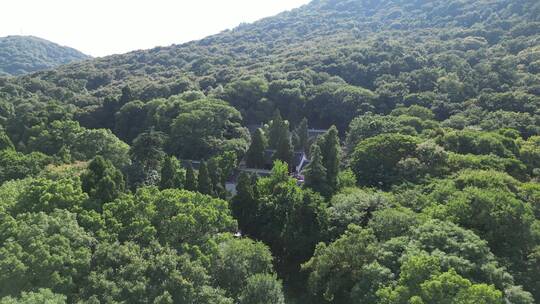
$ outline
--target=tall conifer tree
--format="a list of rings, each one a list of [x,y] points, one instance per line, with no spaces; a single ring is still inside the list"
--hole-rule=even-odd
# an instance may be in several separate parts
[[[332,190],[338,189],[337,188],[339,171],[340,145],[337,127],[333,126],[318,140],[322,155],[323,166],[326,168],[327,174],[327,181]]]
[[[203,193],[201,194],[213,195],[212,182],[206,162],[202,162],[199,168],[198,179],[198,192]]]
[[[280,160],[284,162],[288,165],[289,171],[293,170],[294,164],[293,159],[294,153],[290,137],[282,137],[273,156],[274,161],[275,160]]]
[[[190,162],[187,167],[186,172],[186,176],[185,189],[191,191],[197,191],[198,187],[197,181],[193,167],[191,162]]]
[[[176,157],[170,156],[171,157],[166,157],[162,167],[161,174],[160,189],[174,189],[183,188],[185,182],[186,176],[186,171],[182,168],[180,163]]]
[[[246,163],[248,167],[253,168],[264,168],[265,162],[265,156],[266,142],[263,131],[258,128],[254,135],[250,146],[247,152],[246,157]]]
[[[273,118],[269,128],[268,137],[268,147],[272,149],[277,149],[280,142],[283,137],[288,136],[288,125],[282,118],[279,110],[276,110]]]
[[[298,147],[296,147],[298,151],[306,151],[307,153],[308,143],[308,122],[306,118],[304,118],[300,123],[296,129],[296,133],[298,137]]]
[[[304,172],[305,180],[305,185],[315,191],[320,193],[324,195],[329,195],[328,191],[329,187],[327,179],[327,171],[323,164],[323,161],[320,147],[316,144],[313,144],[311,151],[311,161],[306,168]]]

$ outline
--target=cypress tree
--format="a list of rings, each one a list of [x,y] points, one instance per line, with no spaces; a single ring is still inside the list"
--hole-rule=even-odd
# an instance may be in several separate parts
[[[123,104],[120,103],[119,99],[110,96],[104,98],[102,109],[103,117],[99,119],[97,123],[104,128],[113,130],[115,127],[115,119],[116,121],[115,115],[119,110]]]
[[[293,168],[293,154],[294,156],[293,148],[291,143],[291,139],[287,136],[288,137],[281,138],[281,139],[273,156],[274,161],[275,160],[280,160],[284,162],[288,165],[289,170],[290,172]]]
[[[198,178],[198,192],[202,193],[203,194],[212,195],[213,193],[212,187],[212,183],[206,162],[202,162],[199,169]]]
[[[160,180],[161,164],[166,154],[163,150],[163,147],[166,140],[166,136],[164,133],[152,130],[145,132],[138,135],[133,142],[130,151],[130,155],[132,160],[132,164],[129,170],[128,179],[131,188],[135,189],[142,185],[159,185]]]
[[[273,156],[273,160],[280,160],[288,164],[290,171],[292,168],[294,150],[292,145],[288,122],[283,120],[280,114],[278,109],[275,114],[270,127],[268,136],[269,142],[268,144],[270,148],[277,149]]]
[[[138,135],[133,142],[130,151],[130,155],[133,161],[141,164],[143,168],[149,171],[152,170],[157,170],[160,166],[162,161],[165,156],[165,152],[162,150],[166,141],[166,134],[152,130],[150,131],[144,132]]]
[[[282,118],[279,110],[276,110],[268,131],[268,146],[276,150],[281,140],[288,132],[288,127],[286,122]]]
[[[253,137],[253,139],[249,148],[246,155],[246,163],[249,168],[264,168],[265,162],[265,157],[266,141],[262,129],[257,129]]]
[[[132,91],[130,87],[128,86],[124,86],[122,89],[122,93],[119,99],[120,106],[121,105],[123,105],[135,99]]]
[[[213,191],[213,195],[217,197],[223,197],[225,194],[225,189],[223,181],[224,180],[222,170],[220,166],[219,161],[217,158],[212,158],[208,163],[208,170],[211,182],[211,188]]]
[[[82,190],[88,193],[94,204],[93,208],[99,211],[102,203],[110,202],[117,198],[125,189],[125,183],[123,175],[110,161],[106,160],[101,156],[98,156],[90,162],[86,171],[81,176]]]
[[[291,132],[291,138],[292,146],[294,147],[294,151],[303,151],[302,147],[301,149],[300,141],[299,137],[297,133],[297,130],[295,130]]]
[[[193,167],[191,162],[190,161],[186,170],[186,174],[185,189],[191,191],[197,191],[198,188],[197,181]]]
[[[321,151],[322,155],[323,165],[326,169],[327,173],[327,181],[332,190],[337,189],[339,170],[340,145],[337,127],[333,126],[319,139],[319,144]]]
[[[296,133],[298,137],[298,143],[297,150],[302,151],[306,151],[308,147],[308,122],[306,118],[303,118],[296,130]]]
[[[234,216],[238,221],[239,227],[243,233],[250,234],[253,229],[253,221],[257,215],[257,206],[255,185],[256,181],[251,175],[243,171],[238,178],[237,188],[237,193],[232,200],[231,209]]]
[[[182,168],[180,163],[176,157],[170,156],[171,157],[166,157],[162,167],[161,174],[160,189],[178,189],[183,187],[185,183],[186,176],[186,172]]]
[[[324,195],[328,195],[327,171],[323,164],[323,160],[321,151],[320,147],[316,144],[314,144],[311,149],[311,161],[306,167],[304,172],[305,182],[306,187],[308,187]]]

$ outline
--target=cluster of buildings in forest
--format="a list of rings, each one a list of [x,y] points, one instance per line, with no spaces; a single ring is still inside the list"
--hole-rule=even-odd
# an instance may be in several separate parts
[[[236,192],[237,179],[242,172],[246,172],[261,177],[270,176],[275,158],[276,149],[264,149],[264,165],[257,168],[251,167],[248,165],[246,159],[240,161],[239,166],[229,178],[225,184],[225,189],[230,193],[234,195]],[[293,152],[292,159],[290,164],[291,174],[298,182],[300,184],[304,183],[304,176],[302,172],[310,162],[309,154],[306,147]],[[310,143],[314,142],[318,137],[324,134],[329,130],[325,129],[311,129],[307,128],[307,138]],[[201,161],[191,160],[185,160],[183,166],[192,166],[194,170],[198,170],[201,163]],[[251,126],[247,126],[252,134],[262,126],[259,125],[255,125]]]
[[[272,149],[265,149],[265,163],[264,168],[252,168],[247,165],[245,160],[241,161],[238,168],[235,173],[226,184],[226,189],[230,192],[234,194],[236,191],[237,178],[242,171],[262,177],[269,176],[273,167],[274,157],[276,150]],[[305,149],[298,151],[294,151],[292,161],[291,175],[296,178],[299,184],[301,184],[305,181],[302,172],[306,166],[310,163],[309,154]],[[308,140],[311,142],[315,141],[318,137],[324,134],[329,130],[325,129],[308,129]]]

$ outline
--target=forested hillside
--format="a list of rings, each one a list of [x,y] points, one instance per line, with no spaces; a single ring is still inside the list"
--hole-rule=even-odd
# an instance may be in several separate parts
[[[532,304],[540,301],[540,5],[537,0],[315,0],[306,6],[197,41],[74,63],[24,76],[0,77],[0,303],[265,303],[482,304]]]
[[[31,36],[9,36],[5,37],[0,37],[0,76],[13,75],[20,75],[56,67],[60,65],[82,60],[91,58],[90,57],[72,48],[62,46],[46,40]]]

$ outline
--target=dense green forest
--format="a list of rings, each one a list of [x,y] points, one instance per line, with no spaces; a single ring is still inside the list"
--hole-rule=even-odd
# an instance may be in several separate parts
[[[5,37],[0,37],[0,76],[13,75],[20,75],[53,68],[63,64],[89,59],[90,57],[74,49],[56,44],[52,42],[39,38],[31,36],[9,36]]]
[[[306,6],[194,42],[84,61],[18,77],[0,78],[0,303],[172,303],[259,304],[308,303],[439,304],[533,304],[540,300],[540,1],[530,0],[315,0]],[[306,166],[299,165],[298,154],[310,160]]]

